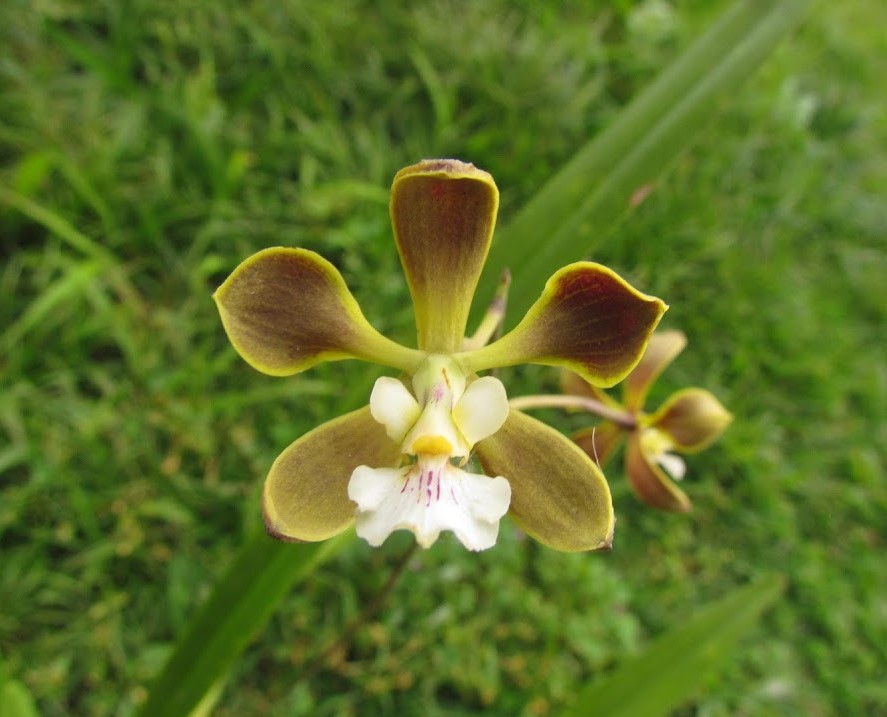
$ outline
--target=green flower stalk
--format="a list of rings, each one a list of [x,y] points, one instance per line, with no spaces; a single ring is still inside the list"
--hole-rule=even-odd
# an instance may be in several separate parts
[[[623,438],[627,436],[625,470],[631,486],[640,499],[658,509],[682,512],[690,511],[691,501],[675,482],[683,479],[687,468],[679,453],[687,454],[700,451],[716,441],[732,420],[732,416],[711,392],[695,387],[680,390],[673,394],[653,413],[644,412],[644,404],[650,388],[661,373],[686,346],[687,340],[682,331],[661,331],[653,336],[642,359],[623,383],[623,400],[621,404],[610,396],[575,373],[564,372],[562,386],[566,399],[577,399],[574,404],[607,419],[593,427],[579,430],[571,437],[587,454],[602,465],[611,457]]]
[[[498,207],[498,190],[490,174],[457,160],[427,160],[399,171],[393,181],[390,209],[395,239],[412,298],[417,327],[417,348],[408,348],[383,337],[368,323],[337,269],[316,253],[305,249],[276,247],[261,251],[241,263],[214,294],[223,324],[234,349],[254,368],[276,377],[299,373],[322,361],[356,358],[389,366],[400,375],[378,378],[366,407],[324,423],[292,443],[273,463],[263,491],[263,516],[269,533],[283,540],[316,541],[332,537],[356,522],[357,534],[377,546],[395,529],[411,530],[422,547],[429,547],[444,530],[453,532],[469,550],[483,550],[495,544],[500,520],[507,512],[530,536],[558,550],[577,551],[610,547],[614,522],[610,492],[602,473],[581,449],[555,430],[509,406],[504,385],[496,378],[478,373],[495,368],[533,362],[567,368],[595,386],[612,386],[633,369],[667,306],[660,300],[640,293],[612,271],[592,262],[576,262],[556,272],[521,322],[503,337],[481,346],[494,331],[488,326],[466,342],[465,333],[471,302],[492,238]],[[484,473],[472,473],[464,468],[475,457]]]

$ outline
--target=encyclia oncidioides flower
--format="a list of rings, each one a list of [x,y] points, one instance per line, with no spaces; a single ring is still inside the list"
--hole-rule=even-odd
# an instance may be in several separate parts
[[[571,552],[610,546],[614,521],[610,492],[602,473],[586,454],[559,432],[509,406],[502,382],[482,371],[528,362],[567,367],[595,385],[610,386],[625,377],[637,362],[666,307],[661,300],[640,293],[611,270],[593,262],[577,262],[556,271],[518,326],[500,338],[480,347],[464,339],[470,304],[491,243],[498,207],[498,190],[490,174],[457,160],[427,160],[399,171],[393,180],[390,207],[394,236],[413,302],[417,332],[417,348],[405,347],[384,337],[368,323],[338,270],[318,253],[300,248],[268,248],[244,260],[213,295],[233,347],[253,368],[276,377],[302,372],[319,362],[353,358],[379,363],[400,372],[398,376],[378,378],[366,407],[328,421],[295,441],[274,461],[263,489],[263,512],[268,533],[283,540],[320,541],[336,535],[356,521],[357,534],[377,546],[395,529],[409,529],[423,547],[429,547],[443,530],[452,531],[467,548],[480,551],[495,544],[500,520],[507,511],[526,533],[550,547]],[[475,458],[484,473],[467,471],[469,458]]]
[[[686,336],[679,330],[656,332],[652,337],[641,360],[623,382],[622,404],[577,374],[568,371],[563,374],[562,387],[565,394],[588,399],[603,405],[610,418],[593,427],[581,429],[571,437],[591,457],[603,465],[627,435],[625,471],[634,492],[641,500],[658,509],[682,512],[690,511],[691,501],[675,482],[683,479],[687,468],[679,453],[694,453],[702,450],[717,440],[732,420],[732,416],[712,393],[699,387],[685,388],[674,393],[653,413],[645,413],[644,406],[650,388],[661,373],[681,352],[687,344]]]

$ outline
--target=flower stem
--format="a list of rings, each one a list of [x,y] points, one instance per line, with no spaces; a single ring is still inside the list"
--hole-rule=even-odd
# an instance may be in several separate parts
[[[637,424],[636,418],[628,412],[606,405],[599,401],[587,397],[571,395],[529,395],[514,398],[509,401],[509,405],[513,408],[521,410],[540,408],[577,408],[601,417],[629,430],[636,428]]]

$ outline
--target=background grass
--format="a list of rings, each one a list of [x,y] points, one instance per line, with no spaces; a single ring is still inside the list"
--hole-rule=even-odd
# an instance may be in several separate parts
[[[229,348],[208,295],[238,262],[258,248],[282,243],[319,249],[340,267],[373,323],[390,337],[411,341],[411,311],[388,228],[387,190],[395,170],[426,156],[458,156],[491,171],[502,191],[502,222],[685,45],[723,3],[567,2],[543,7],[527,2],[374,4],[366,2],[41,2],[10,1],[0,6],[0,372],[0,650],[8,671],[28,685],[45,715],[129,715],[188,619],[259,515],[258,490],[272,458],[295,437],[335,412],[366,368],[352,362],[328,365],[291,379],[270,379],[251,370]],[[885,562],[887,369],[884,362],[887,117],[881,84],[887,72],[886,8],[871,0],[819,4],[807,23],[716,117],[706,132],[595,256],[672,305],[665,325],[683,328],[692,343],[658,385],[651,404],[683,384],[709,387],[737,417],[722,442],[691,460],[686,487],[697,508],[689,517],[655,514],[633,499],[616,464],[609,469],[619,521],[614,552],[606,555],[560,555],[523,539],[506,523],[496,549],[470,556],[448,539],[414,559],[377,616],[344,646],[336,638],[382,586],[410,538],[400,535],[379,551],[356,544],[290,597],[238,666],[219,703],[217,715],[480,714],[543,715],[568,702],[577,685],[746,578],[775,569],[788,575],[787,597],[748,641],[732,668],[679,715],[887,715]],[[529,367],[502,373],[512,394],[556,387],[553,371]],[[547,414],[566,431],[581,419]]]

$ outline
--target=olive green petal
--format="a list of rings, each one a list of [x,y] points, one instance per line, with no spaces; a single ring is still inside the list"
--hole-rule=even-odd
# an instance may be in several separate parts
[[[510,512],[516,523],[533,538],[554,549],[572,552],[610,548],[612,541],[615,520],[609,488],[601,471],[582,450],[557,431],[513,408],[499,432],[477,444],[476,455],[488,476],[505,476],[512,488]]]
[[[223,325],[234,348],[250,365],[266,374],[284,376],[300,372],[322,361],[350,358],[359,358],[406,370],[413,368],[422,359],[419,353],[388,340],[370,326],[337,269],[320,255],[304,249],[276,247],[263,250],[249,257],[238,266],[214,294]]]
[[[649,342],[642,358],[626,379],[623,385],[623,394],[626,408],[630,411],[636,411],[642,408],[650,387],[664,370],[681,352],[686,347],[687,339],[684,333],[676,330],[655,332]]]
[[[611,457],[620,444],[626,431],[613,423],[605,421],[593,427],[581,429],[573,434],[571,438],[598,466],[603,467]]]
[[[419,349],[433,353],[452,353],[461,346],[472,299],[490,246],[498,209],[499,195],[492,176],[472,165],[455,160],[425,160],[398,172],[393,181],[390,210],[395,238],[414,304]]]
[[[650,417],[644,423],[660,430],[673,442],[675,449],[684,452],[695,452],[705,448],[718,439],[733,419],[732,414],[728,412],[713,394],[701,388],[690,388],[676,392]]]
[[[613,271],[599,264],[588,262],[577,262],[561,269],[549,279],[541,296],[514,330],[497,341],[483,348],[458,356],[468,370],[475,371],[524,363],[537,363],[565,367],[577,373],[587,381],[601,387],[611,386],[623,379],[638,362],[653,331],[667,307],[660,299],[640,293]]]
[[[645,455],[641,449],[639,436],[639,432],[632,432],[628,438],[625,457],[625,470],[630,483],[634,491],[641,500],[657,509],[679,512],[688,512],[691,508],[691,502],[684,492],[665,474],[663,470]]]
[[[368,406],[325,423],[296,440],[276,459],[265,482],[263,494],[263,511],[265,524],[269,534],[283,540],[315,542],[329,538],[341,532],[351,525],[355,516],[355,505],[348,497],[347,488],[352,473],[360,464],[376,468],[395,466],[399,458],[399,446],[387,436],[384,426],[373,419]]]

